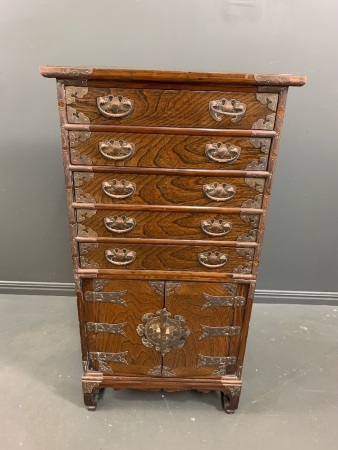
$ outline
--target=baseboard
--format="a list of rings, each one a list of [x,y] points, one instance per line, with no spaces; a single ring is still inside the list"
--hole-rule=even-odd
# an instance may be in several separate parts
[[[304,291],[272,290],[256,290],[255,295],[255,303],[264,303],[269,304],[273,303],[278,304],[296,304],[319,305],[338,305],[338,292],[326,292]],[[0,281],[0,294],[42,295],[55,296],[74,296],[75,294],[74,283],[68,283],[36,282],[6,281]]]
[[[254,302],[258,303],[291,304],[321,305],[328,305],[333,306],[338,305],[338,292],[332,292],[300,291],[276,290],[256,290]]]
[[[74,283],[64,283],[42,282],[33,282],[11,281],[0,281],[0,294],[10,294],[33,295],[38,295],[61,296],[75,296],[75,288]]]

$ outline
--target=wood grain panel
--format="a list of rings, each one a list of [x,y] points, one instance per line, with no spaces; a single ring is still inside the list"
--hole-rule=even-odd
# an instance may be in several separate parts
[[[85,209],[78,209],[76,212],[78,222],[77,229],[77,236],[82,237],[93,236],[94,232],[98,237],[119,238],[146,238],[169,239],[192,239],[221,240],[234,241],[240,238],[242,242],[256,242],[256,234],[255,230],[258,227],[260,216],[246,214],[246,218],[251,217],[252,227],[247,221],[245,222],[240,218],[240,214],[228,214],[225,210],[224,214],[178,212],[142,211],[97,210]],[[112,226],[118,221],[122,228],[129,229],[128,225],[122,226],[125,223],[137,222],[133,230],[121,233],[108,230],[104,223],[114,230],[121,231],[118,225]],[[216,236],[223,231],[222,224],[220,221],[231,226],[230,230],[226,235],[220,236]],[[214,221],[214,230],[204,224],[206,222],[211,223],[210,220]],[[208,232],[214,232],[213,236],[202,231],[202,227]],[[226,225],[224,225],[224,230],[227,230]]]
[[[142,89],[102,88],[88,87],[88,93],[81,98],[77,97],[71,101],[67,107],[68,121],[75,123],[114,124],[149,126],[166,126],[216,128],[251,129],[256,120],[263,119],[272,113],[268,106],[257,101],[255,93],[244,93],[240,91],[199,91],[177,90]],[[97,98],[109,95],[122,96],[134,101],[134,111],[129,117],[119,118],[105,118],[99,111],[97,107]],[[234,99],[246,105],[246,112],[243,118],[237,122],[232,122],[233,116],[223,116],[221,121],[214,121],[209,112],[209,101],[225,99],[229,100]],[[71,97],[73,87],[66,86],[66,98]],[[75,108],[76,118],[71,120]]]
[[[75,202],[93,203],[88,200],[87,194],[94,199],[96,203],[113,204],[148,204],[190,206],[241,207],[244,201],[252,199],[260,193],[257,189],[249,186],[243,177],[217,177],[211,176],[207,177],[199,176],[194,177],[190,176],[142,175],[137,174],[111,175],[104,173],[96,173],[74,172],[74,178],[79,177],[75,184]],[[114,180],[123,180],[136,184],[135,193],[127,199],[114,199],[105,194],[102,187],[102,183],[107,182],[111,183]],[[203,185],[217,183],[221,184],[225,183],[236,187],[236,193],[230,200],[224,201],[215,201],[208,198],[203,192]],[[264,185],[265,179],[254,178],[256,184],[260,182]]]
[[[230,345],[234,337],[224,336],[210,337],[200,340],[200,338],[203,333],[201,326],[219,327],[232,326],[233,322],[234,312],[239,308],[231,306],[208,308],[203,308],[206,302],[204,294],[215,296],[231,296],[224,285],[220,283],[210,283],[192,282],[184,283],[166,282],[166,288],[165,305],[167,310],[174,315],[180,315],[184,317],[186,321],[185,325],[190,329],[191,333],[185,340],[184,346],[180,349],[172,349],[168,354],[164,356],[163,364],[175,372],[177,376],[198,377],[211,377],[218,378],[221,376],[212,373],[219,368],[216,366],[204,366],[198,367],[200,360],[199,355],[215,357],[219,356],[221,357],[230,355],[237,356],[235,352],[230,352]],[[235,372],[235,366],[229,366],[227,370],[227,375]],[[236,325],[241,327],[242,323],[237,321]]]
[[[125,166],[172,168],[181,168],[210,169],[245,170],[248,165],[255,166],[254,162],[259,163],[259,159],[267,155],[255,147],[249,138],[202,136],[169,135],[126,133],[106,133],[98,132],[94,133],[72,131],[68,132],[70,142],[71,164],[96,165]],[[214,162],[207,157],[205,151],[206,145],[215,143],[230,144],[240,148],[240,155],[238,159],[232,162]],[[122,160],[109,159],[101,154],[99,147],[99,143],[109,142],[122,141],[135,145],[135,153],[130,159]],[[270,144],[271,139],[263,139],[267,148]],[[111,151],[107,156],[115,156]],[[256,170],[266,170],[264,166]],[[257,138],[253,142],[255,143],[261,139]]]
[[[247,259],[248,252],[254,255],[255,248],[238,248],[222,246],[218,247],[212,246],[157,245],[143,244],[124,244],[119,246],[115,244],[91,243],[79,243],[80,265],[81,268],[95,268],[95,263],[100,269],[153,270],[192,270],[214,272],[231,273],[238,270],[238,267],[247,265],[251,266],[251,261]],[[116,248],[123,249],[136,253],[135,261],[127,265],[115,265],[108,261],[105,256],[105,251],[112,251]],[[207,252],[220,252],[229,256],[225,265],[219,268],[215,267],[208,268],[200,264],[198,255]],[[248,269],[247,274],[252,271]]]
[[[142,316],[147,313],[154,313],[163,307],[164,301],[164,297],[158,294],[147,281],[127,280],[107,280],[108,284],[99,292],[116,292],[127,291],[123,298],[126,305],[102,302],[94,302],[83,300],[86,322],[103,323],[113,324],[126,322],[128,324],[123,328],[127,336],[106,333],[102,332],[98,333],[91,332],[87,332],[87,336],[89,352],[109,352],[113,353],[128,352],[126,358],[128,365],[119,363],[107,363],[112,369],[108,374],[125,375],[147,375],[147,372],[155,366],[161,365],[162,361],[162,357],[160,353],[153,348],[149,348],[143,345],[140,337],[136,331],[138,324],[142,323]],[[84,280],[84,297],[88,291],[93,293],[93,280]],[[98,371],[98,362],[91,362],[91,367]]]

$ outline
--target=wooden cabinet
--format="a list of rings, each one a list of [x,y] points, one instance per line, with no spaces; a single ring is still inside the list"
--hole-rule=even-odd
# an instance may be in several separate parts
[[[83,364],[82,383],[85,403],[89,409],[96,409],[99,390],[106,387],[172,391],[194,389],[204,392],[220,390],[224,410],[230,414],[237,408],[242,385],[241,376],[247,335],[267,211],[288,87],[304,85],[305,76],[196,73],[61,67],[41,67],[42,76],[57,78],[57,82],[74,273],[77,293]]]

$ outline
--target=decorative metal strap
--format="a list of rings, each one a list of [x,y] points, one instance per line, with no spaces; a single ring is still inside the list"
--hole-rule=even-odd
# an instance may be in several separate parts
[[[247,262],[243,265],[241,265],[235,268],[234,269],[233,271],[234,273],[249,274],[252,272],[252,264],[253,263]]]
[[[228,295],[235,296],[237,291],[237,287],[238,287],[237,283],[222,283],[223,290],[224,289],[227,293]]]
[[[99,265],[94,261],[90,260],[83,256],[80,256],[80,267],[86,269],[98,269],[99,267]]]
[[[103,222],[105,227],[109,232],[114,233],[120,234],[125,233],[132,231],[135,227],[137,222],[136,223],[136,219],[132,218],[129,217],[124,215],[120,216],[114,215],[116,216],[111,216],[103,219]]]
[[[272,111],[276,112],[277,108],[278,98],[278,94],[266,93],[258,93],[256,94],[256,98],[261,104],[265,105],[264,104]]]
[[[101,323],[88,322],[87,325],[87,331],[97,333],[102,332],[112,334],[127,336],[126,332],[124,330],[127,324],[127,322],[119,323],[115,324]]]
[[[210,101],[209,104],[209,111],[212,118],[216,121],[221,121],[222,119],[220,115],[223,115],[232,117],[231,122],[234,123],[238,122],[242,119],[245,114],[247,108],[246,104],[240,102],[234,99],[228,100],[224,98],[223,99]]]
[[[211,184],[207,184],[203,185],[203,191],[206,197],[212,200],[217,201],[229,201],[235,196],[237,189],[235,185],[233,185],[225,183],[209,183]]]
[[[107,362],[112,363],[118,363],[128,365],[128,361],[124,358],[128,355],[128,351],[124,351],[126,352],[115,353],[95,352],[89,352],[89,359],[92,361],[97,361],[99,364],[99,370],[103,372],[108,371],[112,371],[111,367],[107,364]]]
[[[267,138],[252,138],[251,137],[250,142],[255,148],[259,149],[262,153],[269,154],[271,143],[271,139]]]
[[[173,348],[175,349],[182,348],[185,343],[185,339],[190,335],[190,330],[185,325],[185,320],[181,315],[176,315],[172,318],[170,313],[164,308],[156,312],[156,314],[150,313],[143,315],[142,320],[143,323],[138,325],[136,329],[137,333],[141,336],[143,345],[150,348],[154,347],[158,351],[164,356],[167,353]]]
[[[241,220],[245,222],[245,223],[249,223],[253,228],[257,228],[259,223],[260,217],[260,215],[257,215],[249,214],[241,212],[240,215]]]
[[[245,258],[249,261],[252,261],[254,256],[255,249],[253,248],[247,247],[243,247],[245,248],[236,248],[236,252],[241,256]]]
[[[73,176],[74,178],[74,185],[75,187],[79,187],[86,183],[90,182],[94,178],[94,174],[90,172],[75,172]]]
[[[237,363],[237,358],[232,356],[219,357],[215,357],[205,356],[200,354],[198,355],[199,359],[197,366],[197,368],[203,367],[206,366],[219,366],[219,368],[214,371],[213,370],[213,374],[220,375],[226,375],[226,370],[227,366],[234,365]]]
[[[252,171],[265,171],[267,168],[268,159],[267,156],[266,156],[259,158],[259,161],[255,160],[251,162],[246,166],[245,170]]]
[[[252,229],[254,230],[250,230],[248,233],[244,233],[238,236],[236,240],[240,242],[256,242],[257,238],[258,230],[256,229]]]
[[[123,297],[127,294],[127,290],[123,291],[117,292],[96,292],[86,291],[84,297],[86,301],[105,303],[119,304],[125,306],[127,306],[127,304]]]
[[[78,209],[76,210],[77,222],[83,222],[97,214],[97,210],[85,209]]]
[[[95,292],[99,292],[100,291],[109,284],[109,280],[105,279],[94,279],[93,282],[93,288]],[[125,295],[128,292],[126,291],[122,291],[118,293],[121,294]]]
[[[208,252],[199,253],[198,256],[198,260],[202,266],[209,268],[219,268],[223,266],[227,263],[228,259],[228,255],[217,251],[213,252],[212,251],[208,251]]]
[[[157,294],[163,297],[164,297],[165,289],[165,282],[161,281],[148,281],[149,284],[153,289],[156,293]]]
[[[262,194],[259,194],[255,196],[254,199],[249,199],[243,202],[241,206],[243,208],[259,209],[262,206],[263,196]]]
[[[133,113],[134,109],[134,101],[120,95],[107,95],[109,96],[97,97],[97,107],[99,111],[104,117],[109,119],[112,118],[124,118],[129,116]]]
[[[245,182],[251,187],[255,189],[255,190],[259,192],[263,192],[264,191],[265,179],[261,178],[245,178]]]
[[[240,296],[214,296],[204,293],[203,294],[204,298],[207,302],[201,307],[201,311],[209,308],[226,307],[237,307],[244,306],[245,302],[245,298]]]
[[[201,325],[202,330],[203,332],[199,339],[200,340],[210,337],[231,336],[236,336],[240,334],[241,332],[241,328],[237,326],[214,327],[213,327]]]
[[[273,130],[274,125],[275,121],[276,114],[274,113],[270,115],[268,115],[264,118],[262,118],[253,123],[252,127],[250,128],[254,129]]]
[[[102,188],[105,194],[110,197],[116,199],[123,199],[131,197],[135,192],[136,188],[136,184],[132,182],[123,179],[119,180],[114,179],[111,181],[102,183]]]
[[[167,297],[172,295],[181,287],[182,283],[176,282],[167,281],[166,283],[165,281],[165,296]]]
[[[108,160],[119,161],[124,161],[130,159],[134,155],[135,151],[135,145],[129,142],[121,140],[108,140],[106,141],[99,142],[99,150],[102,156]]]
[[[66,86],[65,88],[66,100],[66,104],[69,105],[73,103],[78,99],[82,98],[88,94],[88,88],[86,87],[82,87]]]
[[[205,153],[209,160],[217,162],[226,164],[230,164],[236,161],[239,157],[241,153],[241,148],[230,143],[223,143],[219,142],[215,143],[206,144],[205,149]]]
[[[201,228],[204,233],[210,236],[224,236],[228,234],[231,230],[232,226],[231,222],[221,219],[210,219],[206,220],[202,220],[201,223]]]
[[[78,236],[83,237],[98,237],[98,234],[92,229],[83,225],[84,224],[79,223],[77,226],[77,230]]]
[[[125,266],[130,264],[134,262],[136,258],[136,252],[129,250],[125,248],[113,248],[115,249],[105,251],[105,256],[107,261],[114,265],[121,266]]]
[[[160,366],[155,366],[154,368],[149,370],[147,374],[151,376],[157,376],[170,377],[177,376],[175,372],[169,367],[168,366],[164,366],[158,365]]]
[[[81,203],[96,203],[96,199],[91,195],[87,193],[86,194],[83,190],[76,188],[75,191],[75,198],[76,202]]]
[[[95,243],[89,243],[85,242],[87,243],[80,243],[79,246],[80,253],[81,255],[85,255],[93,251],[98,248],[98,244],[94,242]]]

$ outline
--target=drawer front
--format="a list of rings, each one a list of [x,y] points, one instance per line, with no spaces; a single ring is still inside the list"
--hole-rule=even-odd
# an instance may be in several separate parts
[[[115,375],[132,375],[138,376],[147,375],[148,370],[161,364],[161,354],[154,348],[145,347],[142,343],[141,339],[137,332],[137,325],[142,322],[143,314],[154,313],[163,307],[163,296],[156,292],[148,282],[135,280],[84,280],[83,287],[84,293],[83,297],[84,325],[86,332],[88,351],[89,367],[103,372],[111,372]]]
[[[251,273],[255,249],[253,248],[245,248],[205,246],[167,245],[135,244],[87,243],[79,243],[80,267],[84,269],[93,268],[98,269],[102,269],[161,270],[213,271],[228,273]]]
[[[77,209],[77,233],[78,237],[143,238],[170,239],[198,239],[221,240],[248,242],[255,242],[257,238],[257,230],[259,223],[260,215],[243,213],[239,214],[224,214],[177,212],[139,211],[135,210],[129,212],[113,210]]]
[[[166,168],[179,168],[244,170],[266,170],[271,143],[271,138],[246,138],[226,137],[147,134],[86,132],[82,131],[70,131],[69,136],[71,159],[72,164],[121,166],[157,167]]]
[[[236,369],[240,343],[242,336],[243,324],[248,288],[248,284],[225,283],[180,282],[166,282],[165,308],[173,315],[181,315],[185,320],[185,326],[191,331],[182,348],[178,349],[173,348],[164,356],[163,363],[172,372],[181,377],[217,377],[234,374]]]
[[[142,89],[100,88],[91,87],[89,88],[66,86],[67,118],[69,123],[150,126],[164,126],[210,128],[257,129],[273,130],[276,110],[278,99],[278,94],[272,94],[232,91],[202,91]]]
[[[265,179],[259,178],[227,177],[205,177],[127,174],[123,176],[117,174],[82,172],[74,172],[75,201],[81,203],[95,203],[116,204],[120,203],[135,204],[147,204],[191,206],[223,206],[240,207],[250,199],[260,195],[257,208],[261,205]]]

